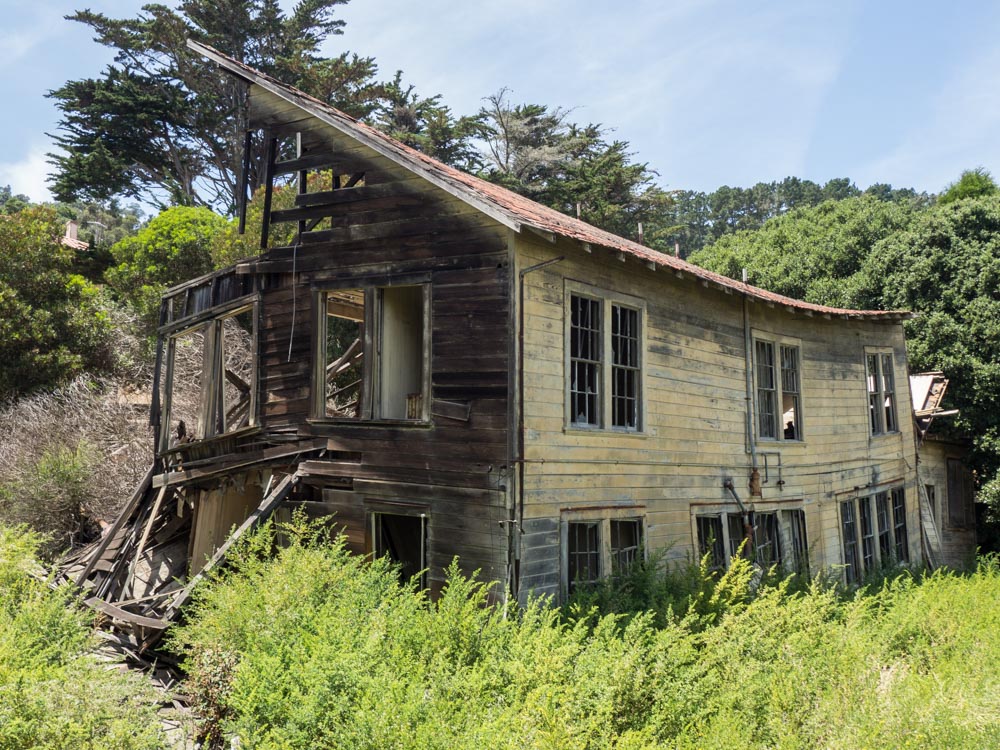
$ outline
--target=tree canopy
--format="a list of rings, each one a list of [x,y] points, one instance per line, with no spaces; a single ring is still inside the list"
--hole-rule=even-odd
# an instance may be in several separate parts
[[[375,61],[347,53],[329,59],[317,54],[322,41],[342,31],[343,21],[333,18],[334,8],[347,0],[301,0],[287,16],[275,0],[234,1],[184,0],[175,11],[163,5],[146,5],[136,18],[116,19],[86,9],[67,17],[93,28],[98,42],[117,51],[115,60],[100,77],[70,81],[50,94],[63,114],[55,140],[62,151],[54,155],[53,192],[59,200],[91,199],[101,201],[122,194],[161,204],[213,205],[229,212],[235,204],[245,122],[244,84],[213,71],[184,46],[187,38],[207,43],[240,61],[286,81],[356,117],[374,111],[382,88],[374,81]],[[263,139],[256,138],[251,163],[250,186],[259,184],[264,154]]]
[[[85,370],[111,370],[116,362],[111,319],[99,289],[81,276],[73,273],[74,252],[60,243],[65,227],[54,210],[39,206],[29,206],[13,214],[0,216],[0,399],[62,382]]]
[[[737,279],[745,266],[753,284],[818,303],[868,309],[909,309],[920,315],[905,324],[911,372],[942,370],[950,380],[948,403],[961,411],[950,427],[954,435],[971,439],[976,449],[975,461],[981,480],[995,477],[1000,463],[1000,354],[1000,194],[989,192],[918,210],[908,203],[887,203],[868,195],[797,210],[766,223],[761,229],[727,236],[691,257],[693,262]],[[939,429],[949,430],[943,421]]]

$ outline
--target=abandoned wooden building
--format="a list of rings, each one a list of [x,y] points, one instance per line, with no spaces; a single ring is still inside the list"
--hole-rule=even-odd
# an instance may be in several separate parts
[[[609,233],[439,163],[324,104],[200,44],[190,46],[246,86],[250,125],[270,140],[260,255],[170,290],[163,299],[153,418],[158,437],[156,463],[115,526],[92,548],[76,556],[69,576],[92,589],[92,603],[117,618],[156,629],[176,613],[200,570],[221,560],[232,538],[266,515],[295,507],[333,517],[356,553],[390,556],[436,592],[453,558],[522,600],[532,593],[561,597],[574,587],[611,574],[647,551],[664,550],[672,560],[707,555],[720,567],[741,551],[761,563],[813,571],[839,566],[850,582],[889,562],[916,562],[941,553],[925,485],[917,476],[917,446],[902,324],[908,312],[837,309],[791,299],[713,273]],[[294,208],[271,209],[271,190],[280,175],[298,176]],[[273,247],[268,239],[273,226],[295,225],[294,241]],[[176,396],[182,382],[200,384],[190,404]],[[253,354],[236,367],[229,359],[237,345]],[[326,188],[307,192],[317,174]],[[278,158],[293,143],[296,155]]]

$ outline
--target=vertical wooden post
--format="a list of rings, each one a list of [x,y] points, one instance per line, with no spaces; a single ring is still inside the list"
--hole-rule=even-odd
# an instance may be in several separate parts
[[[297,180],[297,191],[299,195],[303,195],[307,193],[307,170],[302,169],[298,171]],[[303,155],[302,138],[302,132],[296,133],[296,157],[300,159]],[[298,237],[297,241],[300,241],[302,235],[306,230],[306,223],[303,219],[298,222]]]
[[[243,156],[238,189],[238,211],[239,221],[238,232],[241,236],[245,233],[247,204],[248,200],[247,196],[249,177],[249,173],[252,138],[252,132],[248,129],[245,134]]]
[[[277,140],[268,133],[267,138],[268,144],[265,168],[265,191],[260,246],[261,250],[266,250],[269,243],[269,234],[273,188],[274,168],[277,152]]]

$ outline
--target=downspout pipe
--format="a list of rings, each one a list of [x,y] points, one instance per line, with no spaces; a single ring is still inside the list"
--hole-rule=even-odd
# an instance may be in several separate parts
[[[761,496],[760,476],[757,453],[754,439],[755,407],[753,395],[753,376],[752,341],[749,308],[749,297],[744,291],[743,298],[743,318],[745,357],[746,419],[745,432],[746,450],[751,456],[750,492],[752,496]],[[742,280],[744,284],[748,284],[748,275],[747,268],[742,268]]]

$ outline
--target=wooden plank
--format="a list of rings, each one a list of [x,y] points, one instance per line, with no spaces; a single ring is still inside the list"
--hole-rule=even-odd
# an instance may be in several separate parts
[[[229,537],[202,569],[173,600],[167,609],[164,619],[171,622],[176,614],[189,598],[196,585],[202,581],[210,571],[223,561],[230,548],[246,533],[256,527],[259,523],[267,518],[289,494],[294,486],[296,479],[294,475],[286,475],[272,491],[265,496],[258,507]]]
[[[467,402],[453,402],[440,399],[433,399],[431,405],[431,415],[461,421],[468,422],[470,417],[471,405]]]
[[[146,628],[157,630],[163,630],[169,626],[170,622],[166,620],[154,619],[129,612],[95,597],[92,597],[83,601],[86,605],[103,613],[115,620],[126,622]]]
[[[131,497],[119,514],[113,525],[105,534],[76,580],[77,585],[82,585],[103,555],[113,539],[118,535],[126,521],[131,516],[151,485],[155,470],[155,465],[151,465]]]

